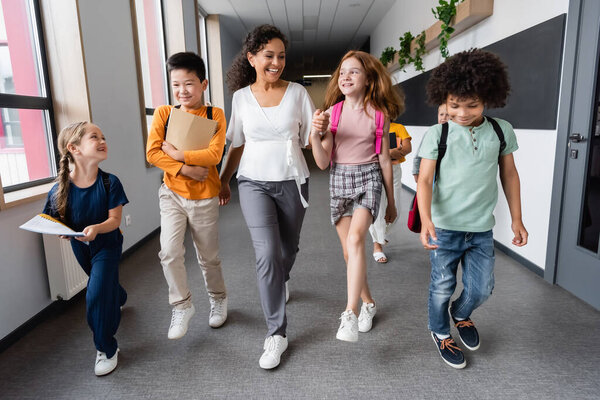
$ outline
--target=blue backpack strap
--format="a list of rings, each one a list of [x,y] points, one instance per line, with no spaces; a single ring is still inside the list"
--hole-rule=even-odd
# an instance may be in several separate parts
[[[506,142],[504,136],[504,134],[500,126],[497,121],[493,118],[488,116],[484,116],[491,124],[500,142],[500,146],[498,159],[500,160],[502,153],[506,147]]]
[[[442,124],[442,130],[439,144],[438,145],[438,156],[436,164],[436,168],[435,172],[434,181],[439,179],[440,165],[442,160],[445,155],[447,148],[447,140],[449,128],[447,121],[446,123]]]

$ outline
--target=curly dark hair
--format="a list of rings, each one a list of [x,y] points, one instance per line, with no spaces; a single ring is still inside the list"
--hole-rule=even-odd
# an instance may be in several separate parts
[[[247,58],[247,53],[256,54],[272,39],[279,38],[283,43],[286,50],[288,46],[288,41],[284,34],[276,27],[272,25],[264,24],[253,29],[246,37],[243,43],[243,47],[234,60],[226,76],[227,84],[232,93],[256,81],[256,71],[250,64]]]
[[[497,55],[480,49],[472,49],[455,54],[450,57],[442,64],[435,68],[432,72],[426,87],[429,102],[433,105],[445,104],[449,94],[461,99],[468,98],[479,98],[487,108],[497,108],[505,106],[510,90],[510,86],[506,66]]]

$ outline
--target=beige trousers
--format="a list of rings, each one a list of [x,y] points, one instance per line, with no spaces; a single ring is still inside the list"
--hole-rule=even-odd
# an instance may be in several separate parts
[[[186,308],[191,306],[191,294],[187,282],[186,268],[184,262],[185,249],[184,244],[185,233],[188,225],[190,230],[196,252],[198,262],[202,271],[207,292],[211,298],[221,298],[227,296],[219,256],[218,231],[219,202],[218,197],[199,200],[189,200],[173,192],[163,183],[159,190],[159,200],[161,217],[160,250],[159,255],[165,277],[169,287],[169,303],[178,308]]]
[[[385,220],[385,216],[387,205],[387,198],[385,188],[382,189],[381,199],[379,211],[377,218],[369,228],[370,233],[374,243],[376,242],[382,245],[386,244],[387,237],[394,232],[394,227],[399,218],[401,220],[400,200],[400,196],[402,191],[402,171],[401,164],[392,164],[393,174],[393,182],[394,194],[397,211],[398,216],[395,221],[390,224],[386,224]]]

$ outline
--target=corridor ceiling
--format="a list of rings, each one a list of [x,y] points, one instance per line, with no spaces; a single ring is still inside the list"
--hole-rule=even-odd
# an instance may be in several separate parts
[[[368,45],[369,34],[374,30],[379,22],[389,10],[396,0],[198,0],[199,7],[208,14],[219,14],[222,27],[241,43],[246,34],[256,26],[265,23],[272,24],[280,28],[290,43],[286,68],[287,75],[331,73],[344,53],[350,49],[358,49]]]

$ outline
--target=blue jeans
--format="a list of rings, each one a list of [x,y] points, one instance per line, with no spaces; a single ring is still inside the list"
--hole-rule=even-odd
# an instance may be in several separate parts
[[[450,333],[450,320],[448,312],[448,305],[456,287],[456,277],[459,260],[462,264],[463,272],[462,280],[464,288],[461,294],[451,305],[450,312],[455,318],[464,319],[469,318],[472,312],[479,306],[491,295],[494,284],[494,277],[493,272],[495,256],[492,230],[474,233],[470,232],[454,231],[436,228],[437,242],[430,239],[430,243],[437,244],[438,248],[430,252],[431,268],[431,279],[429,291],[428,309],[429,317],[429,330],[439,334],[446,335]]]

